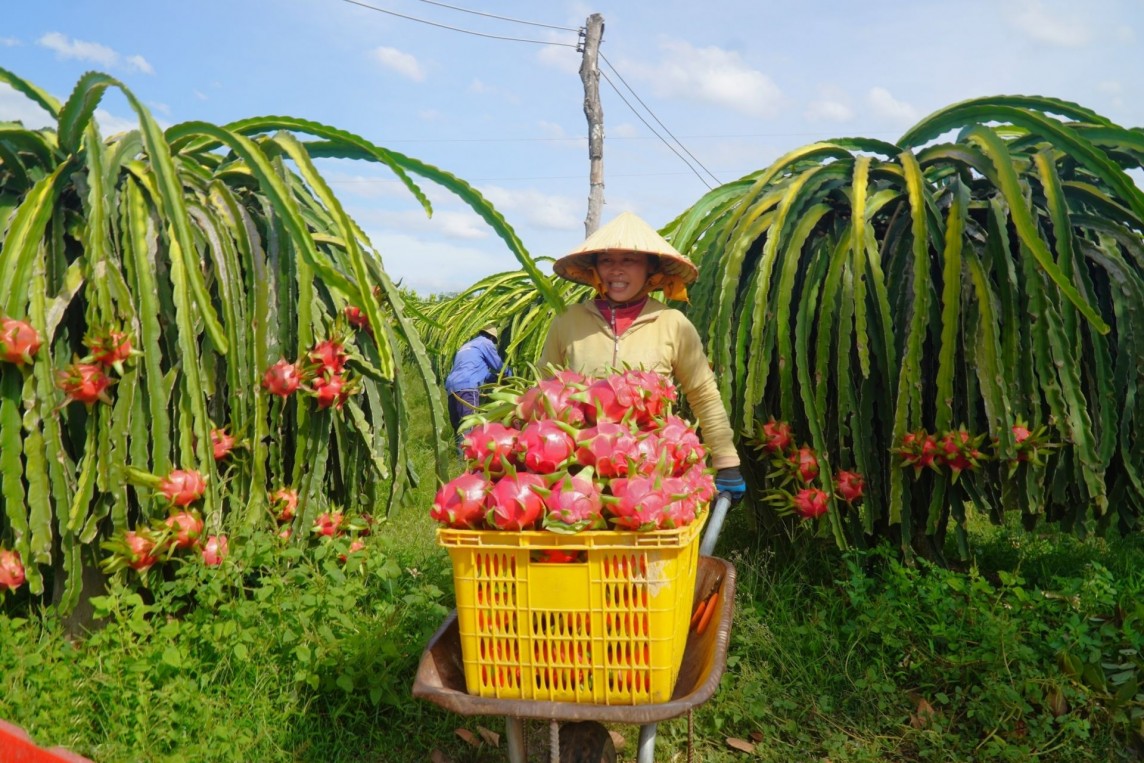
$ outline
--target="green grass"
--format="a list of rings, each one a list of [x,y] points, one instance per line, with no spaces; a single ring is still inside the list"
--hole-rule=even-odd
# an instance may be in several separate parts
[[[1144,683],[1144,549],[1141,538],[1085,538],[974,523],[975,564],[966,572],[900,565],[884,551],[847,555],[797,530],[782,538],[761,539],[741,508],[729,518],[718,553],[735,562],[739,582],[731,649],[719,694],[694,711],[695,759],[706,761],[899,761],[960,760],[1139,761],[1144,697],[1130,682]],[[504,731],[503,718],[460,717],[410,696],[419,653],[453,604],[449,557],[436,545],[427,512],[434,490],[430,454],[423,448],[412,453],[423,482],[373,536],[363,557],[340,563],[344,541],[284,550],[269,528],[240,539],[229,563],[216,570],[187,564],[143,591],[121,584],[96,603],[107,624],[83,641],[72,642],[52,615],[9,599],[0,613],[0,717],[22,726],[43,745],[62,745],[98,761],[425,761],[438,749],[454,762],[504,761],[505,750],[467,744],[456,729]],[[660,724],[656,760],[686,761],[689,726],[685,717]],[[529,723],[530,759],[546,761],[547,724]],[[628,741],[620,760],[633,760],[637,727],[614,726]],[[753,757],[728,749],[728,736],[755,741]],[[418,442],[429,442],[426,418],[414,411]]]

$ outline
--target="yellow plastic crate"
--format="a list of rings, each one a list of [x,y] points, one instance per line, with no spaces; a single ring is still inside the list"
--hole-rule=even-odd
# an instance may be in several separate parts
[[[484,697],[622,705],[659,703],[670,700],[687,639],[700,536],[705,515],[681,529],[649,532],[591,531],[566,536],[542,531],[509,532],[437,529],[438,542],[448,550],[452,562],[467,692]],[[547,553],[575,554],[575,561],[546,561]]]

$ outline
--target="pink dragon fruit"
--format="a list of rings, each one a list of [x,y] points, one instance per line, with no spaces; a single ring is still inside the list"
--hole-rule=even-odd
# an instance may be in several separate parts
[[[574,436],[576,430],[569,425],[554,419],[543,419],[528,422],[521,431],[517,439],[516,447],[519,453],[517,459],[531,472],[541,474],[552,474],[564,467],[572,456],[576,447]]]
[[[585,420],[585,406],[576,397],[584,388],[584,378],[578,374],[568,370],[559,372],[554,376],[540,381],[520,396],[516,409],[516,417],[524,422],[546,419],[556,419],[575,426],[581,426]]]
[[[606,422],[618,423],[624,421],[634,413],[639,393],[623,375],[612,375],[592,382],[582,393],[588,424],[595,424]]]
[[[504,474],[507,467],[517,466],[517,440],[521,432],[497,422],[487,422],[471,429],[463,438],[461,444],[461,454],[471,468],[481,470],[494,477]]]
[[[23,584],[27,578],[19,553],[13,550],[0,549],[0,589],[6,588],[12,592]]]
[[[157,488],[172,505],[184,508],[202,497],[206,489],[206,483],[202,474],[196,470],[174,470],[159,481]]]
[[[694,427],[680,417],[669,415],[663,419],[662,425],[658,431],[660,441],[664,446],[671,460],[671,475],[680,476],[686,469],[695,464],[704,462],[706,458],[706,451]]]
[[[574,476],[566,473],[559,477],[550,487],[544,498],[547,513],[543,521],[544,529],[560,533],[572,533],[588,530],[603,529],[606,525],[602,512],[602,503],[599,489],[593,480],[593,471],[589,468],[581,471]]]
[[[627,425],[604,421],[595,426],[582,430],[579,435],[575,459],[581,465],[594,467],[596,473],[603,478],[627,476],[631,462],[636,457],[637,441],[636,437]]]
[[[532,528],[541,520],[544,510],[543,492],[547,487],[544,476],[511,470],[494,483],[489,495],[486,521],[490,526],[503,530],[524,530]]]
[[[171,515],[165,520],[165,524],[174,534],[171,542],[176,548],[185,549],[194,546],[198,540],[204,528],[204,522],[197,512],[191,511],[180,511]]]
[[[713,475],[700,464],[695,464],[686,470],[681,476],[688,489],[694,496],[697,502],[701,504],[709,503],[714,498],[716,493]]]
[[[487,500],[493,484],[480,472],[466,472],[443,485],[437,493],[430,512],[431,518],[447,527],[476,529],[482,525],[488,507]]]
[[[662,489],[657,478],[642,476],[613,479],[610,484],[610,490],[614,500],[606,502],[606,507],[616,528],[626,530],[648,530],[659,529],[663,520],[663,509],[672,500]]]
[[[216,536],[212,535],[207,540],[202,549],[201,557],[204,565],[211,566],[220,566],[229,553],[229,547],[227,535],[220,535]]]
[[[791,501],[794,509],[802,519],[813,519],[821,516],[827,512],[829,507],[829,499],[825,492],[817,488],[804,488],[794,495]]]
[[[864,491],[864,479],[862,475],[858,473],[845,470],[839,470],[835,476],[835,491],[837,496],[848,503],[852,503],[862,499]]]
[[[661,491],[668,496],[670,500],[662,509],[659,527],[666,529],[674,529],[686,526],[695,521],[698,507],[697,495],[682,477],[666,477],[661,480],[660,487]]]
[[[7,317],[0,317],[0,360],[19,365],[29,364],[33,362],[33,357],[39,350],[42,344],[42,339],[39,333],[27,322]]]
[[[624,371],[621,375],[636,395],[633,404],[635,421],[643,429],[649,428],[670,409],[670,404],[676,402],[678,395],[675,387],[667,377],[656,372],[631,369]]]

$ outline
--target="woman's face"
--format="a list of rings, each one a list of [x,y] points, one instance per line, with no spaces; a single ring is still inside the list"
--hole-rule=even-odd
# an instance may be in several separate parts
[[[633,300],[641,296],[649,274],[649,262],[647,253],[619,252],[621,253],[604,253],[597,255],[596,262],[597,271],[603,282],[605,289],[605,294],[610,301],[619,303]]]

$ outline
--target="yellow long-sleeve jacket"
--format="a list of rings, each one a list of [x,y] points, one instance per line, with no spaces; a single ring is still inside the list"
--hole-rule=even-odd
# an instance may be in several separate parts
[[[621,336],[616,337],[611,321],[602,314],[593,301],[575,304],[554,319],[540,358],[541,369],[549,363],[591,376],[601,376],[625,366],[654,371],[674,379],[681,389],[692,412],[698,420],[702,439],[710,454],[712,467],[719,469],[739,466],[740,460],[733,442],[730,424],[697,330],[681,312],[649,297],[641,313]]]

